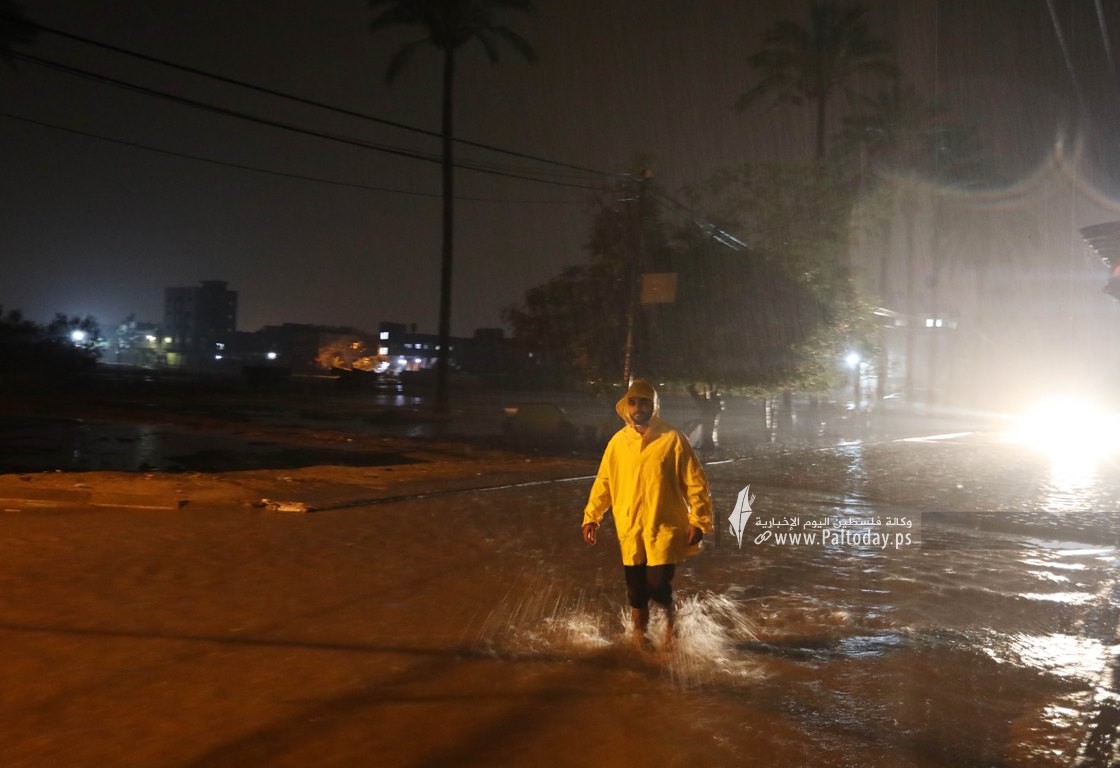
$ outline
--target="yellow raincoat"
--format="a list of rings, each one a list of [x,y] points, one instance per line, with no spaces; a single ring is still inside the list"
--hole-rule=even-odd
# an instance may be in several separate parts
[[[612,512],[624,565],[661,565],[679,562],[693,553],[687,545],[687,525],[694,525],[707,534],[712,532],[712,505],[708,483],[700,462],[684,435],[661,420],[659,399],[652,385],[637,379],[630,390],[616,405],[616,411],[627,424],[613,436],[606,447],[584,513],[583,524],[600,522],[609,508]],[[654,403],[653,416],[644,435],[633,428],[627,405],[628,397],[649,397]]]

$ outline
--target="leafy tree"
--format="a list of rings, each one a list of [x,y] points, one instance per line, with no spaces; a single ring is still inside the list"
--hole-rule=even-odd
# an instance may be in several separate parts
[[[863,100],[861,109],[844,119],[839,146],[846,155],[863,157],[868,169],[874,176],[903,175],[917,176],[937,183],[972,186],[980,179],[991,177],[994,172],[973,129],[954,119],[943,105],[935,104],[901,81],[894,81],[891,87]]]
[[[793,385],[818,390],[831,385],[840,351],[856,336],[871,339],[864,327],[871,311],[861,305],[827,243],[842,238],[846,196],[834,190],[831,198],[823,193],[820,172],[782,167],[767,167],[726,174],[708,185],[709,207],[721,226],[698,226],[694,220],[672,223],[656,203],[660,196],[654,191],[643,225],[646,247],[644,271],[676,273],[677,285],[675,302],[641,306],[636,343],[637,370],[661,380],[764,391]],[[587,247],[590,260],[527,292],[523,305],[505,311],[517,339],[556,367],[568,366],[591,378],[618,380],[630,289],[636,277],[631,269],[633,222],[628,210],[616,204],[602,206],[596,215]],[[802,202],[809,193],[833,201],[832,218],[804,217]],[[733,247],[713,234],[723,229],[755,233],[748,248]]]
[[[15,60],[11,50],[15,44],[29,44],[33,42],[37,34],[37,29],[23,14],[19,6],[12,0],[0,0],[0,60],[14,68]]]
[[[67,316],[62,313],[57,313],[51,322],[46,326],[45,331],[48,343],[64,346],[70,346],[95,360],[100,356],[98,348],[102,340],[99,323],[91,316],[82,317],[74,316]]]
[[[622,377],[622,357],[627,331],[627,314],[635,275],[632,266],[635,256],[634,231],[636,216],[632,203],[601,203],[594,216],[588,241],[585,246],[590,259],[585,263],[569,267],[547,282],[528,291],[521,305],[508,308],[503,312],[504,320],[511,325],[518,343],[531,352],[538,364],[554,372],[577,371],[586,378],[616,382]],[[646,229],[645,240],[654,252],[663,250],[665,239],[656,207],[649,205],[643,224]]]
[[[64,375],[88,370],[95,364],[100,354],[98,347],[101,339],[99,326],[92,317],[69,317],[59,314],[46,326],[27,320],[17,309],[4,313],[0,308],[0,372],[21,376]],[[81,332],[82,336],[74,336],[75,331]]]
[[[807,102],[815,109],[815,157],[820,162],[826,155],[828,102],[838,92],[851,99],[855,94],[853,83],[862,75],[893,76],[896,72],[891,45],[873,37],[864,21],[864,9],[858,6],[847,6],[825,0],[810,0],[808,27],[788,20],[778,22],[766,32],[762,49],[748,57],[749,64],[759,72],[759,80],[738,99],[737,108],[743,110],[763,99],[770,99],[774,106],[789,104],[799,106]]]
[[[712,343],[716,347],[698,354],[719,360],[719,349],[736,349],[730,369],[726,365],[720,381],[771,391],[777,388],[819,391],[833,385],[842,352],[854,345],[868,352],[874,347],[870,308],[853,286],[848,268],[839,255],[844,252],[849,235],[852,187],[836,165],[809,168],[781,165],[748,166],[719,174],[692,195],[702,200],[713,221],[748,238],[748,249],[737,251],[709,242],[706,248],[686,250],[692,267],[682,274],[683,307],[704,304],[710,314],[693,333],[698,344]],[[704,325],[723,330],[710,337],[703,334]],[[700,293],[693,297],[686,296],[691,289]]]
[[[411,60],[418,48],[431,45],[442,54],[442,242],[436,404],[437,411],[446,412],[448,405],[447,384],[449,360],[454,217],[453,204],[454,133],[453,126],[454,86],[459,49],[472,42],[479,42],[492,63],[499,60],[498,41],[506,43],[529,61],[535,60],[535,53],[525,39],[498,20],[505,11],[530,12],[533,6],[530,0],[369,0],[370,7],[379,13],[371,24],[371,30],[377,32],[387,28],[402,27],[418,29],[423,36],[406,44],[393,55],[386,71],[386,80],[391,84]]]

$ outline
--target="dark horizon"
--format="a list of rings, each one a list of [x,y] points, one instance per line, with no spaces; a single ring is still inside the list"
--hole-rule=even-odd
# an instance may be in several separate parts
[[[56,313],[94,316],[107,328],[131,313],[144,320],[158,319],[163,288],[226,279],[243,297],[239,326],[247,331],[283,321],[368,328],[385,319],[436,329],[439,234],[438,165],[252,125],[19,61],[0,72],[0,147],[6,172],[0,204],[0,304],[44,322]],[[737,113],[732,106],[753,77],[745,59],[774,20],[799,16],[786,2],[692,6],[689,13],[637,3],[601,5],[581,0],[560,6],[541,4],[536,15],[514,24],[536,47],[541,61],[530,66],[509,55],[492,67],[478,49],[463,54],[457,120],[459,137],[618,175],[645,152],[656,179],[671,194],[745,161],[806,161],[810,155],[811,111],[790,107]],[[1120,215],[1109,191],[1120,188],[1120,161],[1108,132],[1120,114],[1120,101],[1094,14],[1071,3],[1057,3],[1063,50],[1045,3],[1021,3],[931,3],[866,2],[873,32],[896,42],[905,78],[977,130],[1010,177],[1007,196],[1013,206],[1020,188],[1058,152],[1081,157],[1070,199],[1079,216],[1054,237],[1076,246],[1076,228]],[[93,17],[79,0],[29,0],[21,5],[31,20],[149,55],[429,130],[438,126],[437,57],[424,50],[391,89],[384,84],[384,68],[398,40],[369,34],[366,4],[274,11],[248,1],[150,4],[117,0]],[[459,171],[453,334],[502,325],[499,312],[569,265],[582,261],[590,224],[588,190]],[[42,33],[26,53],[274,119],[425,153],[437,152],[436,139],[295,105]],[[459,159],[548,174],[555,182],[600,184],[607,179],[460,146]],[[1120,39],[1120,5],[1104,3],[1110,39]],[[310,181],[295,175],[400,191],[388,192]],[[292,175],[263,174],[235,164]]]

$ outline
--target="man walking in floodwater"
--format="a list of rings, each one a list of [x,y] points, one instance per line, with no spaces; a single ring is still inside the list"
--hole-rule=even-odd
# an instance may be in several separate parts
[[[643,648],[648,644],[649,604],[651,600],[664,608],[666,620],[664,648],[670,647],[675,636],[675,615],[672,592],[672,580],[676,564],[697,551],[704,534],[712,532],[712,505],[707,479],[693,449],[683,434],[660,419],[660,401],[652,384],[637,378],[616,405],[616,411],[627,424],[612,437],[605,450],[583,515],[583,538],[590,546],[597,542],[597,529],[606,512],[611,509],[620,544],[635,644]]]

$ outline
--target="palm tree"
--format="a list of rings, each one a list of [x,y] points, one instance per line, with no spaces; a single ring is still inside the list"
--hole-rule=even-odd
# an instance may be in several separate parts
[[[533,10],[532,0],[369,0],[370,7],[379,13],[370,25],[373,32],[393,27],[417,28],[423,36],[406,44],[393,55],[386,71],[386,81],[391,84],[421,46],[433,46],[443,54],[442,110],[442,238],[438,360],[437,364],[436,409],[442,413],[448,410],[447,381],[448,377],[453,250],[453,99],[457,51],[472,40],[480,43],[492,63],[499,60],[497,43],[501,39],[529,61],[535,60],[535,53],[525,39],[498,21],[498,16],[506,10],[529,12]]]
[[[858,6],[843,5],[827,0],[810,0],[808,28],[787,20],[777,22],[765,35],[763,48],[747,58],[748,63],[760,73],[760,79],[738,99],[736,106],[741,112],[761,99],[771,98],[773,107],[789,103],[798,107],[807,101],[815,107],[815,161],[821,165],[825,159],[829,101],[838,90],[850,99],[854,95],[853,80],[864,74],[893,77],[897,70],[890,44],[872,37],[863,20],[864,10]],[[792,417],[792,392],[787,388],[782,391],[782,418],[788,422]]]
[[[14,67],[14,57],[12,53],[13,44],[27,44],[34,41],[37,31],[36,27],[25,18],[17,4],[11,0],[0,0],[0,60],[10,66]]]
[[[811,103],[816,110],[815,157],[820,162],[826,155],[827,112],[830,99],[838,91],[850,98],[854,95],[853,81],[864,74],[892,77],[896,73],[891,44],[872,37],[863,19],[864,9],[858,6],[845,6],[826,0],[811,0],[808,28],[791,21],[779,21],[767,32],[762,49],[748,57],[749,64],[760,73],[760,80],[738,99],[737,108],[742,111],[758,100],[771,97],[774,105]]]
[[[997,219],[990,212],[974,211],[957,193],[980,186],[994,175],[985,152],[971,128],[955,121],[942,106],[929,101],[912,89],[897,82],[889,89],[866,101],[862,112],[845,120],[842,144],[850,151],[859,150],[873,176],[893,198],[904,235],[905,292],[901,305],[908,316],[905,351],[905,391],[908,402],[913,402],[916,311],[916,260],[915,221],[921,209],[931,217],[931,239],[927,249],[932,261],[927,294],[922,297],[926,310],[936,317],[939,299],[939,281],[953,251],[983,253],[983,238],[962,248],[959,238],[993,227]],[[882,300],[899,299],[885,294],[890,284],[889,271],[894,254],[884,249],[881,253],[879,283]],[[935,371],[937,346],[931,343],[929,371]],[[886,362],[880,366],[880,392],[885,388]],[[957,219],[958,226],[945,226],[948,215]],[[923,180],[921,184],[907,183],[915,179]]]

